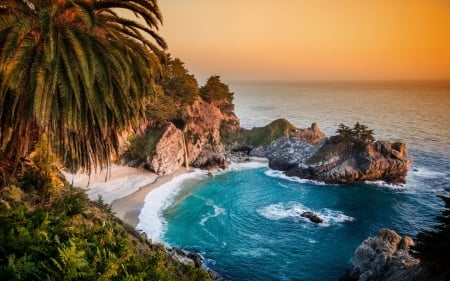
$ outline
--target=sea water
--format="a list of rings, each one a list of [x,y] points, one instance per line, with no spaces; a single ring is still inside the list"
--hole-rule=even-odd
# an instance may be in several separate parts
[[[340,122],[350,126],[359,121],[374,130],[376,139],[399,140],[405,141],[414,161],[404,186],[393,186],[380,182],[371,182],[353,185],[331,185],[287,177],[281,172],[269,169],[265,163],[258,162],[232,166],[230,170],[217,173],[212,177],[201,171],[161,187],[148,196],[140,217],[139,227],[156,241],[199,253],[204,257],[206,265],[216,271],[226,280],[337,280],[349,266],[355,249],[366,237],[375,235],[383,227],[391,228],[403,235],[415,236],[418,232],[432,226],[443,205],[437,195],[443,194],[450,185],[450,87],[448,83],[268,83],[230,83],[235,95],[236,112],[243,127],[263,126],[277,118],[286,118],[300,128],[306,127],[315,121],[329,135],[334,134]],[[324,219],[324,223],[316,224],[300,216],[304,211],[312,211]]]

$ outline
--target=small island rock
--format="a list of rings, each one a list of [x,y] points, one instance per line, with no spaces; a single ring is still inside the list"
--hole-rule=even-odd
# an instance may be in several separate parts
[[[304,212],[299,216],[307,218],[312,222],[317,223],[322,223],[323,221],[323,219],[321,218],[316,214],[312,212],[308,211]]]

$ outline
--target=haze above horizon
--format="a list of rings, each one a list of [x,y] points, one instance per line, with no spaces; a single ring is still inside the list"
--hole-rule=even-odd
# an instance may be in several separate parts
[[[178,57],[186,63],[188,69],[202,82],[211,75],[219,75],[225,80],[444,80],[450,80],[450,1],[446,0],[394,0],[363,1],[353,0],[334,1],[330,0],[280,0],[276,1],[260,0],[221,0],[217,1],[199,0],[182,1],[170,0],[158,1],[164,18],[164,24],[161,28],[161,33],[168,43],[172,57]]]

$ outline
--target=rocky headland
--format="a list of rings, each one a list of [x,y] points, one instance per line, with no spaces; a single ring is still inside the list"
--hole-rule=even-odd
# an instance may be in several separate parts
[[[263,157],[268,159],[270,168],[283,171],[286,175],[333,184],[349,184],[367,181],[382,181],[392,184],[405,184],[406,174],[413,163],[404,143],[374,140],[372,131],[357,123],[353,130],[341,124],[335,136],[327,137],[315,122],[309,128],[299,129],[283,118],[276,120],[266,126],[249,129],[240,127],[240,121],[234,113],[234,107],[230,101],[207,101],[200,99],[186,106],[180,118],[163,121],[150,121],[142,125],[137,132],[124,139],[123,162],[131,166],[145,168],[159,175],[171,174],[184,166],[212,170],[223,169],[227,167],[230,161],[248,161],[253,157]],[[426,274],[426,269],[420,266],[418,260],[409,255],[409,248],[413,243],[412,239],[400,236],[391,230],[382,229],[377,237],[369,238],[356,250],[352,267],[341,280],[418,280]],[[311,212],[299,214],[315,223],[321,223],[323,219]],[[201,266],[201,260],[197,256],[193,258],[182,255],[195,262],[196,267]],[[179,251],[173,251],[179,256]]]
[[[240,123],[234,112],[233,104],[213,102],[199,100],[185,108],[181,119],[162,122],[149,122],[141,126],[140,133],[131,140],[124,158],[129,165],[146,168],[159,175],[171,174],[183,166],[214,170],[226,168],[230,161],[239,161],[251,156],[268,158],[271,169],[284,171],[286,175],[333,184],[349,184],[368,181],[383,181],[390,184],[404,184],[407,173],[412,164],[412,159],[407,150],[405,143],[373,140],[372,131],[357,123],[352,130],[342,124],[336,136],[327,137],[317,124],[313,123],[310,128],[299,129],[283,118],[276,120],[266,126],[249,129],[240,128]]]
[[[380,141],[364,143],[360,142],[344,142],[335,136],[319,140],[315,145],[295,137],[283,138],[274,141],[269,146],[256,148],[250,151],[250,155],[269,158],[269,168],[284,171],[287,176],[295,176],[300,178],[320,181],[331,184],[349,184],[359,182],[380,180],[392,184],[400,184],[405,183],[407,173],[412,164],[412,159],[408,153],[405,144],[398,142]]]

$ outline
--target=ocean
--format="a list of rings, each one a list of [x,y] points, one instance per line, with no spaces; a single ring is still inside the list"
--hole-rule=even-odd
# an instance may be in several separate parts
[[[367,237],[376,235],[381,228],[392,228],[400,234],[414,237],[420,231],[431,227],[444,204],[436,195],[445,194],[445,189],[450,187],[450,83],[400,82],[230,82],[230,88],[234,93],[235,110],[244,128],[263,126],[278,118],[285,118],[298,127],[305,128],[315,121],[328,136],[333,135],[341,122],[352,127],[357,121],[374,130],[376,140],[404,141],[414,161],[404,186],[393,186],[380,182],[371,182],[353,185],[331,185],[286,177],[280,172],[269,169],[265,163],[232,164],[229,170],[219,172],[210,177],[203,170],[183,175],[149,194],[141,213],[139,228],[155,241],[160,241],[167,245],[197,252],[204,257],[206,265],[216,271],[226,280],[242,281],[279,280],[337,280],[350,265],[354,250]],[[315,224],[298,215],[305,211],[315,212],[326,220],[320,224]]]

